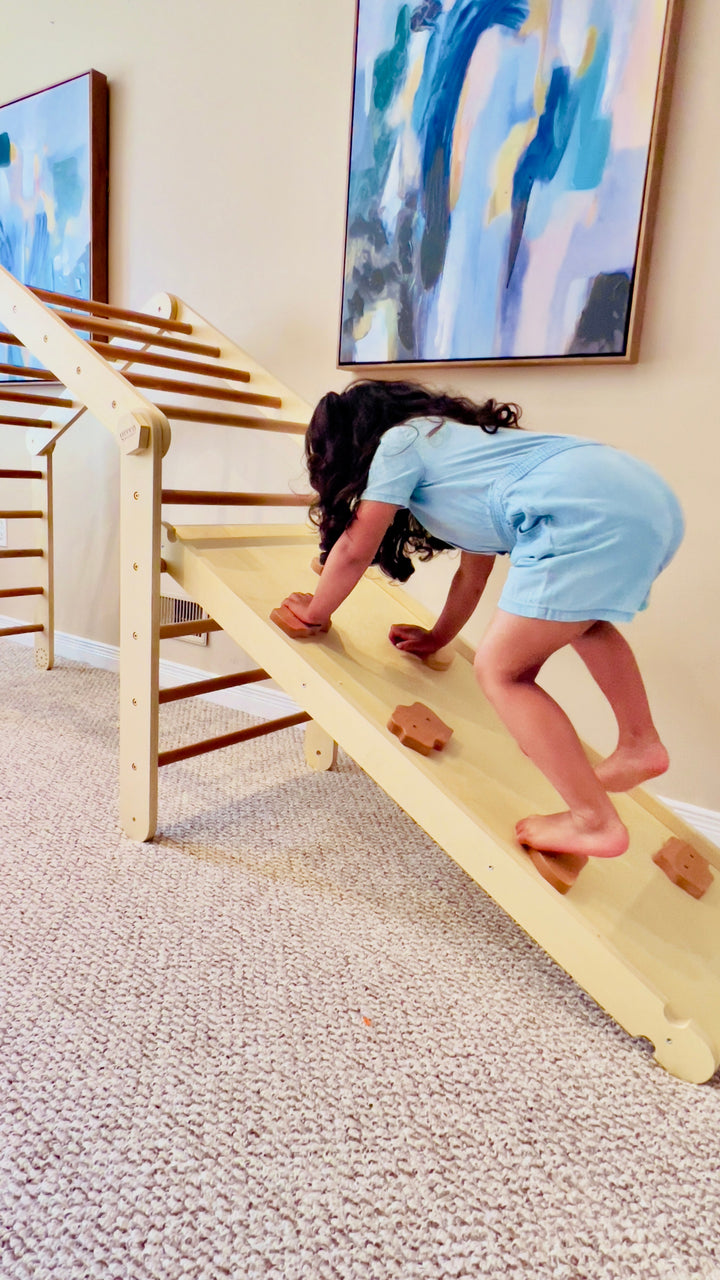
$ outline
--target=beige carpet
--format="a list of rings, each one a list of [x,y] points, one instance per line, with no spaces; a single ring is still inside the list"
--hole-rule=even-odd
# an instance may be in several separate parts
[[[116,816],[117,678],[65,662],[49,674],[35,672],[30,650],[7,642],[0,651],[0,775],[2,886],[0,901],[0,1277],[4,1280],[260,1280],[468,1280],[493,1276],[546,1280],[720,1280],[720,1079],[701,1087],[680,1083],[655,1066],[648,1046],[625,1035],[346,757],[332,775],[306,771],[297,729],[162,771],[161,835],[155,844],[135,845],[119,834]],[[165,745],[224,731],[243,721],[236,713],[203,703],[163,708]]]

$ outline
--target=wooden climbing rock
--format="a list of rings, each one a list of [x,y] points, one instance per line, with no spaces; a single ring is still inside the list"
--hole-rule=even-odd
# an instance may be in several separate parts
[[[397,705],[388,722],[387,728],[399,738],[402,744],[426,756],[433,750],[442,750],[447,744],[454,731],[423,703],[416,702],[409,705]]]
[[[653,857],[653,862],[667,875],[671,882],[696,899],[701,899],[713,882],[713,875],[707,860],[689,844],[675,837],[669,839]]]
[[[566,894],[572,888],[581,872],[588,862],[588,856],[559,853],[546,853],[524,846],[535,868],[548,883],[561,894]]]
[[[329,630],[331,623],[324,626],[308,626],[296,617],[286,605],[282,604],[271,612],[270,619],[287,635],[293,639],[300,639],[312,637]]]
[[[427,656],[421,660],[430,669],[436,671],[447,671],[454,661],[455,651],[451,645],[448,645]]]

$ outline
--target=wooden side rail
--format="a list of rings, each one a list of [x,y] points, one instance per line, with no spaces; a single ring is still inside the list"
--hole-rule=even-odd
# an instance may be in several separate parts
[[[267,493],[232,493],[216,491],[168,490],[162,489],[162,503],[174,505],[258,506],[297,507],[308,507],[312,501],[312,495],[277,494]]]
[[[34,586],[32,587],[18,588],[0,589],[0,599],[21,597],[30,596],[41,596],[45,594],[43,586]]]
[[[245,350],[239,347],[201,315],[179,299],[175,299],[177,317],[192,323],[194,336],[210,344],[216,344],[220,349],[222,362],[247,370],[251,374],[253,390],[263,393],[280,395],[282,399],[282,410],[276,415],[286,423],[286,429],[292,431],[291,423],[308,423],[313,407],[289,387],[282,384]]]
[[[168,344],[183,354],[193,353],[216,358],[219,348],[211,342],[195,342],[161,332],[164,318],[173,318],[174,305],[168,297],[161,298],[153,309],[151,330],[103,319],[95,320],[76,311],[54,310],[0,266],[0,321],[7,331],[2,336],[2,343],[16,343],[25,348],[53,373],[71,398],[70,412],[88,410],[114,434],[125,457],[148,452],[152,432],[161,436],[160,453],[166,452],[171,439],[167,421],[150,400],[130,384],[106,359],[107,351],[114,344],[105,342],[89,343],[82,335],[93,331],[94,324],[101,334],[116,328],[131,342],[137,341],[145,346]],[[69,408],[57,403],[62,397],[54,397],[56,408]]]
[[[39,470],[11,469],[4,468],[0,470],[0,479],[44,479],[44,473]]]
[[[307,713],[301,712],[279,719],[269,721],[259,726],[255,726],[178,748],[158,753],[158,767],[184,760],[219,749],[227,747],[304,723],[312,719]]]
[[[0,510],[0,519],[42,519],[44,514],[42,510],[25,510],[14,509],[10,510]]]
[[[40,548],[18,549],[6,549],[4,548],[0,550],[0,559],[28,558],[32,557],[41,558],[45,552]]]
[[[249,671],[221,677],[215,677],[161,689],[159,693],[159,704],[164,704],[193,697],[205,695],[252,683],[270,679],[268,673],[262,669],[254,669]]]

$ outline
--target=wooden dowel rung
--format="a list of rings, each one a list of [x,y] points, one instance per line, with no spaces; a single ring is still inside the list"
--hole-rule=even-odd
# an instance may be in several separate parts
[[[196,409],[158,403],[157,407],[170,420],[196,422],[208,425],[224,425],[236,427],[247,427],[264,430],[282,431],[291,434],[306,434],[308,424],[266,418],[256,415],[244,415],[216,412],[208,412],[200,408]]]
[[[309,721],[311,717],[305,712],[270,721],[264,724],[206,740],[183,747],[159,753],[157,762],[159,767],[240,743]]]
[[[182,372],[189,372],[195,375],[208,376],[246,383],[251,381],[251,373],[228,366],[167,356],[162,352],[138,349],[110,343],[90,341],[86,344],[109,361],[120,361],[150,365]],[[185,344],[182,349],[193,350],[210,355],[216,360],[220,354],[219,349],[195,344]],[[0,337],[0,344],[24,345],[17,336],[9,333],[2,333]],[[143,334],[137,339],[142,341],[148,346],[149,334]],[[168,338],[163,345],[168,345],[172,340]],[[176,340],[173,345],[180,346],[180,340]],[[155,344],[161,340],[153,338]],[[89,328],[85,321],[85,329]],[[128,337],[127,331],[122,332]]]
[[[223,677],[216,677],[162,689],[159,694],[159,703],[163,704],[179,700],[221,691],[247,684],[269,679],[268,673],[261,668]]]
[[[222,625],[211,619],[161,625],[159,630],[160,640],[199,634],[204,634],[222,630]]]
[[[122,337],[128,340],[155,345],[189,353],[194,353],[215,358],[220,357],[220,349],[207,344],[190,341],[184,338],[171,337],[163,333],[151,333],[116,321],[96,319],[65,311],[57,311],[53,313],[60,318],[71,328],[89,332]]]
[[[143,351],[130,347],[116,347],[115,343],[91,342],[87,345],[109,360],[120,360],[139,365],[153,365],[159,369],[171,369],[184,374],[198,374],[212,378],[222,378],[239,383],[250,383],[250,374],[244,369],[233,369],[232,365],[212,365],[200,360],[183,360],[178,356],[166,356],[161,351]]]
[[[88,300],[33,287],[31,291],[42,300],[54,305],[67,307],[104,317],[135,321],[139,323],[161,327],[171,331],[189,334],[193,332],[192,325],[186,322],[168,319],[143,312],[116,307],[93,299]]]
[[[252,380],[249,372],[232,367],[182,359],[178,357],[166,356],[164,353],[130,348],[119,345],[96,342],[89,342],[89,346],[101,354],[109,361],[122,361],[149,365],[181,372],[189,372],[195,375],[217,377],[226,380],[248,383]]]
[[[0,519],[36,519],[43,518],[44,513],[39,510],[22,510],[17,509],[13,510],[0,510]]]
[[[42,632],[45,628],[40,624],[33,624],[31,625],[24,625],[0,629],[0,637],[9,637],[15,635],[26,634],[36,632]]]
[[[34,379],[54,382],[58,381],[55,374],[45,369],[36,369],[32,367],[19,366],[10,364],[0,363],[0,374],[17,377],[23,380]],[[4,335],[0,335],[0,346],[2,346]]]
[[[29,470],[5,469],[0,469],[0,479],[42,479],[44,475],[43,471]]]
[[[33,405],[42,405],[68,408],[72,408],[75,403],[71,398],[51,396],[46,394],[23,393],[14,391],[11,387],[3,386],[0,390],[0,401],[4,400]]]
[[[280,397],[240,391],[204,384],[158,378],[147,375],[127,373],[126,378],[134,387],[173,393],[235,402],[273,408],[282,408],[282,401]]]
[[[0,590],[0,598],[10,598],[43,595],[45,590],[39,586],[5,589]]]
[[[52,429],[53,423],[45,419],[40,419],[0,415],[0,425],[10,425],[28,428],[43,428]]]
[[[33,557],[42,557],[44,553],[42,549],[36,548],[30,549],[0,549],[0,559],[26,558]]]
[[[162,501],[169,504],[186,505],[251,506],[308,507],[312,501],[312,495],[249,493],[227,493],[216,491],[168,490],[162,490]]]

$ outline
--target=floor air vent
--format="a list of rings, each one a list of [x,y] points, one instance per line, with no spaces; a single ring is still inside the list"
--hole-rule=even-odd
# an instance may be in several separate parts
[[[198,603],[182,598],[177,598],[160,594],[160,626],[164,625],[205,620],[209,619],[209,615]],[[209,640],[209,633],[199,633],[201,634],[178,637],[178,639],[197,645],[207,645]]]

